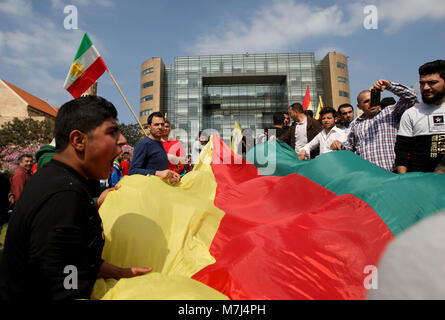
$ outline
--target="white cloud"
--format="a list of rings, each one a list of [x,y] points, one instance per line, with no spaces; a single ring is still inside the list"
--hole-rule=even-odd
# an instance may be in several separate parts
[[[387,25],[384,30],[388,32],[398,32],[404,25],[424,19],[435,20],[443,20],[445,16],[445,0],[424,0],[420,1],[416,0],[399,0],[385,1],[381,0],[377,6],[379,19],[385,21]]]
[[[112,1],[113,0],[51,0],[52,9],[53,8],[62,8],[68,5],[89,6],[94,6],[113,7],[114,5]]]
[[[61,21],[59,25],[39,14],[35,13],[23,19],[19,24],[14,24],[12,30],[0,32],[0,69],[4,78],[5,74],[14,74],[12,78],[23,79],[16,83],[11,79],[5,79],[30,92],[41,98],[49,98],[49,102],[53,105],[57,105],[68,98],[63,86],[64,81],[83,34],[83,30],[65,30]],[[4,13],[6,9],[0,6],[3,10],[0,14]],[[26,6],[27,2],[20,1]]]
[[[6,0],[0,2],[0,12],[7,13],[5,14],[16,16],[28,16],[30,15],[32,11],[32,7],[30,2],[26,0]]]
[[[325,47],[321,48],[316,51],[315,52],[315,59],[320,60],[324,58],[328,52],[339,52],[341,53],[346,52],[341,48],[333,46],[329,46],[331,47]]]
[[[30,25],[28,30],[7,32],[4,33],[4,47],[8,49],[7,54],[3,54],[1,59],[4,61],[7,58],[15,58],[20,57],[24,64],[28,66],[38,65],[46,67],[55,66],[63,64],[69,65],[75,55],[76,46],[79,42],[79,33],[69,32],[61,28],[57,28],[53,23],[47,20],[41,20],[40,22]]]
[[[257,52],[276,52],[299,46],[307,39],[323,36],[348,36],[364,30],[363,23],[365,16],[363,9],[369,4],[361,1],[350,2],[338,1],[338,4],[323,8],[310,4],[298,3],[294,0],[275,0],[258,8],[251,16],[241,19],[226,22],[198,38],[196,42],[187,49],[192,54],[207,54]],[[437,20],[445,17],[445,0],[376,0],[371,2],[378,8],[379,27],[388,32],[396,32],[406,24],[425,19]]]
[[[33,76],[24,78],[24,82],[19,85],[21,88],[34,94],[43,100],[48,99],[48,103],[57,108],[66,98],[66,91],[63,89],[64,79],[57,78],[51,75],[46,69],[42,68],[35,68],[33,71]]]
[[[258,9],[246,22],[236,21],[229,21],[223,29],[203,36],[189,50],[196,54],[210,54],[214,53],[276,51],[298,44],[303,40],[311,37],[325,35],[340,35],[345,36],[351,34],[361,22],[354,14],[349,21],[345,21],[345,13],[339,6],[335,5],[325,8],[295,3],[291,1],[274,1]]]

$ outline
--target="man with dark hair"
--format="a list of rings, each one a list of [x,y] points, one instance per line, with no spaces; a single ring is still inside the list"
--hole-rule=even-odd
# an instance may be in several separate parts
[[[13,192],[16,202],[18,201],[22,191],[23,191],[25,185],[31,176],[31,169],[33,165],[33,154],[22,154],[18,159],[19,165],[18,169],[14,172],[10,180],[11,186],[11,191]]]
[[[304,112],[303,107],[300,103],[293,103],[289,108],[289,112],[290,116],[294,122],[286,133],[281,136],[280,140],[285,142],[294,150],[299,153],[302,147],[303,147],[315,137],[322,129],[320,122],[312,118],[307,116]],[[319,154],[319,149],[317,148],[311,152],[311,157],[314,158]]]
[[[308,117],[312,117],[313,119],[313,111],[311,110],[305,110],[304,112]]]
[[[117,112],[113,104],[98,96],[86,96],[65,103],[58,112],[55,124],[56,151],[52,160],[40,169],[30,179],[24,189],[20,200],[15,207],[9,223],[0,270],[0,298],[10,300],[89,299],[97,278],[126,278],[149,272],[151,268],[122,268],[112,265],[101,258],[104,242],[102,224],[98,209],[111,189],[104,191],[96,203],[93,201],[90,180],[106,179],[111,172],[113,160],[122,152],[121,148],[126,142],[117,125]]]
[[[358,103],[357,107],[363,111],[363,114],[354,120],[351,126],[347,141],[343,144],[337,140],[330,146],[334,150],[339,150],[344,149],[352,151],[366,160],[378,166],[391,172],[396,171],[394,147],[397,133],[398,125],[403,112],[414,105],[417,99],[416,93],[412,90],[400,84],[381,79],[375,82],[372,87],[359,93],[357,99]],[[382,91],[387,90],[400,97],[399,101],[395,105],[389,106],[382,110],[377,106],[371,106],[371,89],[376,89]]]
[[[290,118],[288,112],[283,112],[284,119],[283,124],[283,129],[285,129],[285,132],[290,126]]]
[[[286,130],[285,128],[284,130],[284,125],[285,117],[283,112],[278,112],[273,113],[273,126],[267,130],[268,135],[268,139],[275,139],[281,136]]]
[[[388,106],[396,104],[396,100],[392,97],[386,97],[382,99],[380,103],[380,106],[382,110]]]
[[[398,173],[403,173],[415,171],[419,172],[433,172],[441,161],[445,153],[445,60],[438,60],[426,63],[419,68],[420,84],[420,89],[422,97],[422,103],[417,104],[406,112],[402,117],[395,147],[397,169]]]
[[[323,130],[311,141],[304,146],[298,154],[298,158],[302,160],[310,158],[311,151],[320,148],[320,154],[326,153],[332,151],[330,147],[332,143],[336,140],[342,142],[346,141],[347,136],[342,129],[335,126],[336,111],[332,108],[328,107],[324,107],[320,112],[320,117],[322,121]]]
[[[336,125],[340,128],[347,134],[349,134],[351,124],[354,119],[354,110],[352,105],[347,103],[343,104],[338,107],[338,114],[340,118],[340,122]]]
[[[133,159],[130,165],[129,175],[137,174],[146,175],[155,175],[164,179],[168,179],[174,184],[180,181],[180,177],[178,173],[168,169],[168,159],[167,154],[163,146],[162,139],[164,132],[165,119],[163,114],[160,112],[152,112],[148,118],[147,123],[150,133],[148,137],[146,137],[137,143],[134,149]]]

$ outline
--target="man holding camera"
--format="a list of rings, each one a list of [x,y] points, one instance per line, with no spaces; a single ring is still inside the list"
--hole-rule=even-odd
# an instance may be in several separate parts
[[[368,90],[361,91],[357,98],[357,106],[364,113],[351,124],[351,129],[346,142],[342,144],[338,141],[334,141],[330,147],[334,150],[351,150],[366,160],[382,168],[392,172],[396,171],[394,146],[395,144],[398,124],[404,111],[413,106],[417,100],[417,96],[414,91],[400,84],[381,79],[375,82],[373,86]],[[380,107],[380,91],[388,90],[400,98],[397,103],[382,110]],[[374,97],[371,97],[371,92],[373,92]]]

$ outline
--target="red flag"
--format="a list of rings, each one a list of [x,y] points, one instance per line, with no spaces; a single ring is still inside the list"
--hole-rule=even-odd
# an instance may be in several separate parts
[[[310,95],[309,86],[307,86],[307,90],[302,104],[303,106],[303,110],[307,111],[306,110],[308,109],[313,110]]]

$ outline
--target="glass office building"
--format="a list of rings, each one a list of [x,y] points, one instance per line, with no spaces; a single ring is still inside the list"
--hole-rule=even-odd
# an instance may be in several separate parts
[[[330,91],[325,78],[332,80],[329,59],[319,61],[315,60],[314,53],[284,53],[282,54],[242,54],[176,57],[173,65],[164,65],[161,58],[152,58],[142,63],[141,90],[141,122],[146,124],[146,119],[151,112],[160,111],[166,114],[173,127],[180,128],[190,132],[192,125],[199,128],[196,130],[214,129],[221,133],[231,131],[236,120],[243,129],[249,128],[253,130],[262,129],[272,124],[272,114],[277,111],[287,111],[289,104],[302,101],[309,86],[314,113],[318,105],[319,97],[326,103],[325,86]],[[342,91],[343,97],[349,102],[349,97],[344,97],[345,92],[349,95],[349,85],[346,81],[347,88]],[[342,62],[346,62],[346,57],[338,53]],[[347,79],[348,75],[342,74],[341,79]],[[197,137],[189,137],[190,141]],[[347,68],[340,68],[347,72]]]

